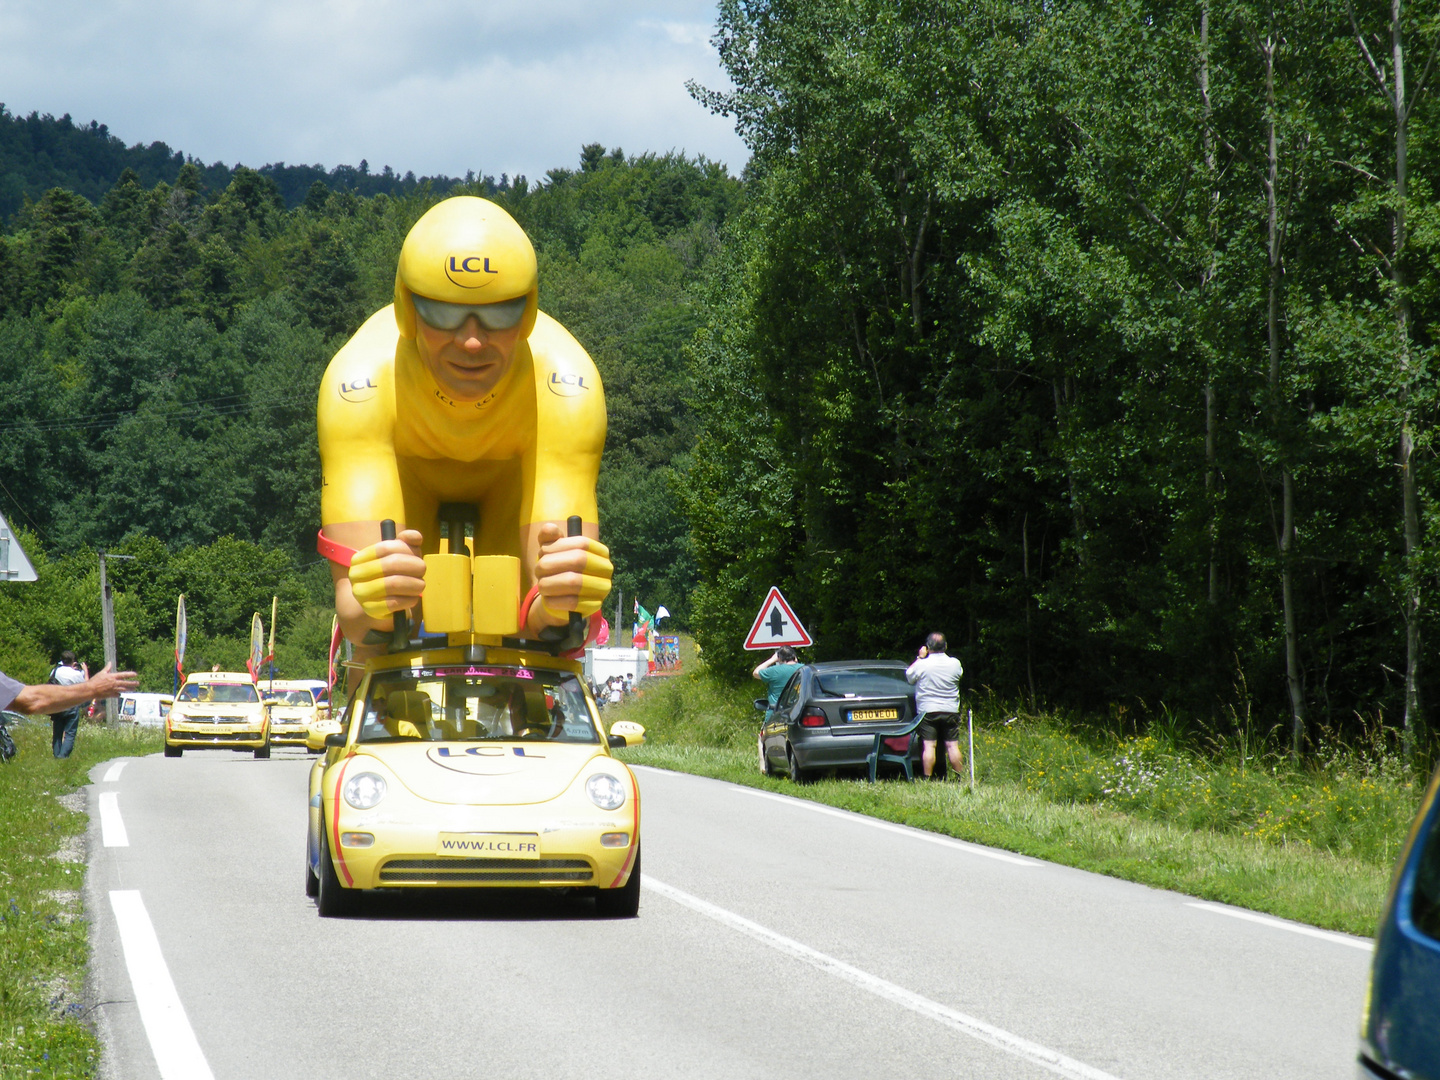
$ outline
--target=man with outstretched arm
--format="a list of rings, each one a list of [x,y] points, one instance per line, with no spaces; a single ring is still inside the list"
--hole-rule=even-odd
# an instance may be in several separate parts
[[[81,682],[69,685],[55,684],[26,685],[0,672],[0,710],[10,709],[27,714],[53,714],[98,698],[109,698],[138,689],[138,677],[135,671],[115,672],[108,663],[102,671]]]
[[[918,651],[916,660],[907,668],[906,679],[916,687],[916,711],[922,718],[918,728],[922,743],[922,774],[928,778],[932,775],[936,760],[937,742],[944,742],[952,775],[958,779],[964,764],[964,758],[959,746],[959,701],[958,688],[963,669],[960,661],[947,655],[947,643],[943,634],[936,632],[928,635],[926,642]]]

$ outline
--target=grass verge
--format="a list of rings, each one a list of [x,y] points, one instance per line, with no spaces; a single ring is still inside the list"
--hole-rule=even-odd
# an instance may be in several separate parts
[[[1298,769],[1247,741],[1221,740],[1195,750],[1165,730],[1120,736],[1086,727],[1064,717],[1017,714],[992,700],[976,703],[976,785],[888,780],[874,785],[845,774],[801,786],[758,773],[755,744],[759,715],[751,708],[752,687],[728,687],[692,663],[684,674],[648,683],[644,695],[605,712],[606,723],[629,718],[647,727],[647,745],[621,752],[627,762],[679,770],[791,795],[1095,872],[1359,935],[1373,933],[1390,879],[1391,865],[1417,806],[1421,788],[1382,747],[1323,747],[1316,760]]]
[[[156,731],[111,730],[82,725],[72,757],[60,761],[51,756],[49,724],[42,719],[13,730],[20,754],[0,770],[0,953],[0,1078],[73,1078],[94,1076],[99,1060],[99,1047],[82,1003],[88,951],[88,922],[81,908],[86,865],[83,837],[88,821],[79,789],[88,783],[88,772],[95,764],[113,757],[147,754],[159,750],[160,737]]]

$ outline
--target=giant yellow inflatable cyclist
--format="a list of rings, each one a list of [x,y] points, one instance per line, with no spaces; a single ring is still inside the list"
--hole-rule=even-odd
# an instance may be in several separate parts
[[[425,553],[439,551],[438,515],[444,502],[478,505],[473,554],[519,556],[526,590],[520,611],[520,635],[532,638],[580,613],[598,626],[598,607],[610,590],[613,568],[599,534],[595,488],[606,428],[603,388],[590,356],[558,322],[538,310],[536,253],[520,226],[500,206],[476,197],[455,197],[437,204],[414,225],[401,248],[393,304],[375,313],[333,358],[320,385],[318,427],[323,477],[319,550],[332,561],[337,613],[346,636],[358,645],[370,631],[389,631],[394,612],[412,609],[424,594]],[[568,537],[563,523],[574,514],[583,519],[582,535]],[[383,519],[394,519],[399,530],[396,540],[381,541]]]

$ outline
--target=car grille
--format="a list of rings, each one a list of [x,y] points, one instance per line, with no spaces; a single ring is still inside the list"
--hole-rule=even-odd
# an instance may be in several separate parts
[[[173,741],[197,741],[209,743],[222,743],[228,741],[252,741],[259,737],[259,732],[212,733],[180,731],[172,730],[169,737]]]
[[[175,722],[189,724],[214,724],[218,723],[233,724],[256,723],[249,715],[199,715],[193,716],[187,715],[175,718]]]
[[[511,859],[455,858],[451,859],[392,859],[381,867],[379,878],[380,882],[403,883],[434,882],[438,883],[537,882],[588,882],[594,876],[589,863],[582,859],[545,859],[533,860]]]

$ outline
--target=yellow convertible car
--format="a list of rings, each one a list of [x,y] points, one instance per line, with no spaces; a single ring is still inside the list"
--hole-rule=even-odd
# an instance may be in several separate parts
[[[306,888],[325,917],[355,912],[365,890],[447,887],[537,887],[588,891],[602,916],[629,917],[638,911],[640,878],[640,814],[638,785],[628,766],[610,755],[610,748],[644,741],[640,725],[619,723],[607,737],[581,676],[578,661],[517,647],[453,647],[430,651],[406,650],[370,661],[345,713],[342,732],[330,735],[310,774]]]

